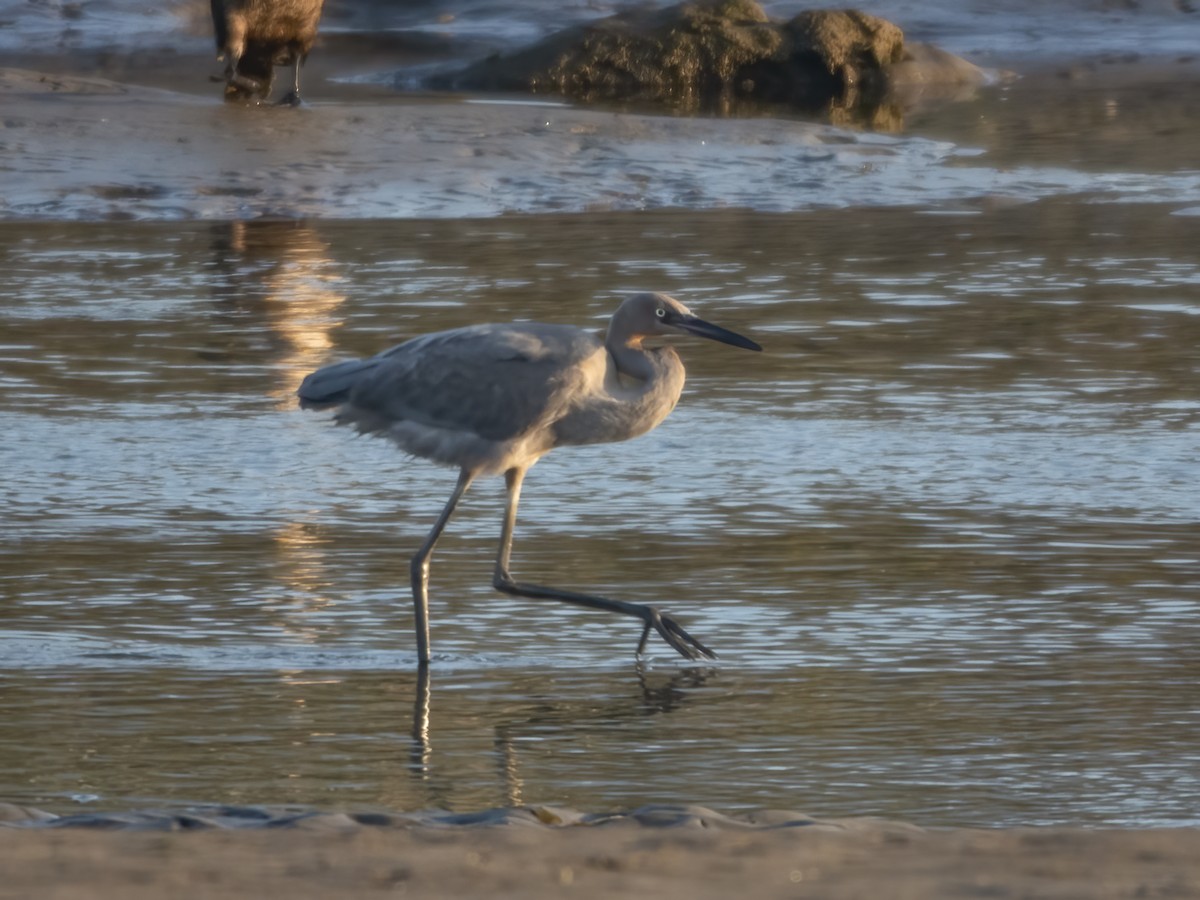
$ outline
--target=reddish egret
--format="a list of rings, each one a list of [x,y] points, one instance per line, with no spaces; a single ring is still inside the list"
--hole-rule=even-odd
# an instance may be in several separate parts
[[[292,65],[294,69],[293,89],[280,103],[294,105],[300,104],[300,70],[315,41],[324,0],[210,0],[218,57],[227,59],[225,98],[232,101],[249,101],[256,95],[264,101],[269,97],[274,78],[274,66]]]
[[[514,581],[508,570],[520,490],[528,468],[555,447],[627,440],[653,429],[672,411],[681,393],[686,373],[677,353],[670,346],[645,346],[645,340],[687,333],[756,351],[762,348],[754,341],[698,318],[676,299],[661,293],[641,293],[626,299],[614,313],[605,335],[566,325],[523,323],[470,326],[418,337],[373,357],[330,365],[306,376],[298,391],[302,407],[337,408],[336,421],[388,437],[407,453],[461,469],[455,489],[410,565],[420,663],[429,661],[428,590],[429,561],[436,542],[467,488],[478,475],[505,475],[508,498],[492,584],[508,595],[555,600],[636,617],[645,624],[636,652],[642,654],[651,628],[686,659],[713,658],[713,652],[654,607]]]

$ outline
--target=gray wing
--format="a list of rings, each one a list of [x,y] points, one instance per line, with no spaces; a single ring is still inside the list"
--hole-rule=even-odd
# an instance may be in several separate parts
[[[564,415],[587,385],[583,365],[605,349],[599,336],[574,327],[532,323],[528,324],[474,326],[420,337],[384,352],[370,361],[376,364],[361,374],[349,394],[348,404],[356,413],[365,413],[380,426],[399,420],[470,433],[495,441],[507,440]]]

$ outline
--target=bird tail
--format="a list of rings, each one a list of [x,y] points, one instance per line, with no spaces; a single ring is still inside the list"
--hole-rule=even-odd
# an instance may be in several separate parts
[[[341,404],[347,400],[354,385],[364,374],[374,369],[379,361],[375,358],[350,360],[330,365],[317,370],[305,377],[297,391],[302,408],[321,409]]]

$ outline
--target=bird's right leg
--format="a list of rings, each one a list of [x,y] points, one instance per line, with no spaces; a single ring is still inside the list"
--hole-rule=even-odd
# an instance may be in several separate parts
[[[411,561],[410,568],[414,605],[415,624],[419,662],[424,665],[430,661],[430,649],[428,603],[429,560],[436,543],[460,500],[474,478],[474,473],[466,468],[460,472],[455,489],[421,547]]]
[[[294,61],[293,78],[293,87],[291,91],[276,104],[282,106],[287,106],[298,107],[302,105],[300,90],[300,78],[301,68],[305,60],[303,56],[297,53]]]
[[[507,498],[505,515],[493,582],[495,589],[507,594],[537,599],[554,599],[575,605],[633,616],[643,621],[644,627],[636,652],[641,655],[652,627],[675,650],[689,660],[705,658],[715,659],[716,655],[701,642],[693,637],[674,620],[651,606],[514,581],[509,572],[509,566],[519,497],[525,471],[515,467],[506,472]]]

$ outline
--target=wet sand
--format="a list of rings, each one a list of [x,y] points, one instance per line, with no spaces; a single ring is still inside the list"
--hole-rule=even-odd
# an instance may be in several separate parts
[[[347,83],[319,78],[317,73],[338,63],[327,51],[310,77],[307,109],[227,107],[204,74],[215,67],[202,57],[147,56],[130,70],[82,53],[65,59],[15,55],[0,70],[0,177],[0,220],[12,221],[469,218],[506,215],[668,209],[744,209],[770,213],[827,208],[1025,203],[1063,195],[1195,205],[1200,202],[1200,178],[1190,160],[1200,132],[1195,103],[1200,76],[1199,58],[1091,61],[1038,67],[1010,86],[985,88],[979,102],[942,102],[912,109],[904,133],[883,135],[789,117],[706,118],[575,107],[538,97],[482,97],[400,92],[376,83]]]
[[[610,896],[635,890],[651,896],[727,898],[751,886],[755,896],[885,897],[1187,897],[1200,895],[1200,833],[1195,830],[973,829],[923,830],[907,824],[869,818],[822,820],[780,810],[732,818],[702,808],[664,806],[606,817],[547,807],[516,807],[457,817],[447,814],[303,813],[227,808],[208,815],[145,813],[79,815],[62,821],[67,827],[0,828],[6,878],[0,896],[79,897],[151,897],[372,896],[400,892],[441,896],[543,897],[569,890],[577,896]],[[15,824],[31,811],[5,806],[0,812]]]
[[[1095,831],[1064,829],[961,830],[923,831],[870,822],[764,831],[626,826],[559,828],[504,826],[450,829],[354,827],[335,821],[298,829],[167,833],[0,829],[0,849],[5,875],[0,896],[72,900],[85,898],[236,897],[312,898],[393,896],[590,897],[637,895],[668,898],[791,897],[853,898],[882,897],[927,900],[970,897],[1137,898],[1200,896],[1200,832],[1193,830]]]

